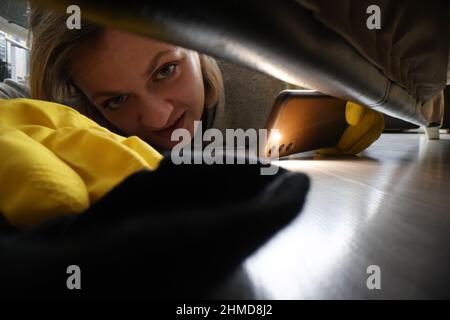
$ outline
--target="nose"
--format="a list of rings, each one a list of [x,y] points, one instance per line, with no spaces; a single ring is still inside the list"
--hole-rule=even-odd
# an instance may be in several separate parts
[[[138,107],[139,115],[138,116],[140,125],[152,130],[156,130],[161,129],[169,125],[168,120],[169,122],[170,117],[174,110],[174,106],[172,102],[168,99],[160,98],[152,96],[146,96],[142,101]]]

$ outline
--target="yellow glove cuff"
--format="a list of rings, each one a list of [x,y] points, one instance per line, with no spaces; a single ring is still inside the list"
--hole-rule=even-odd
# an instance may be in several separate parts
[[[363,151],[379,138],[384,128],[384,118],[382,114],[369,108],[351,102],[347,102],[346,107],[346,120],[349,126],[344,132],[336,146],[331,148],[325,148],[317,150],[317,153],[323,155],[354,155]]]

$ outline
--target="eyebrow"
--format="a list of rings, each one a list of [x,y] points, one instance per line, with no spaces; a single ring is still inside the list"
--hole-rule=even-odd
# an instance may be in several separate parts
[[[158,52],[152,59],[143,75],[143,77],[147,76],[150,74],[152,74],[158,65],[161,58],[165,55],[176,51],[176,49],[169,49],[167,50]],[[121,95],[121,93],[112,91],[101,91],[103,92],[99,92],[92,96],[91,100],[95,100],[100,97],[114,96]]]

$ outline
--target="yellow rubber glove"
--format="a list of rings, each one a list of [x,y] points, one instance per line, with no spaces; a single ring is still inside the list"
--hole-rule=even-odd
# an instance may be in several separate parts
[[[127,138],[113,133],[72,109],[58,104],[28,99],[15,99],[13,100],[0,100],[0,212],[9,222],[18,227],[25,228],[58,216],[82,212],[127,177],[137,171],[143,169],[156,170],[162,157],[156,150],[135,136]]]
[[[325,148],[315,151],[319,154],[324,155],[355,155],[363,151],[379,138],[384,128],[384,118],[382,114],[369,108],[351,102],[347,102],[346,107],[346,120],[349,126],[344,132],[336,146],[331,148]]]

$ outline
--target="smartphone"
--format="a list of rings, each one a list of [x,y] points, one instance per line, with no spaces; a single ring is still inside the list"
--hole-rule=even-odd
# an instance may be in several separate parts
[[[346,105],[347,101],[329,96],[310,90],[285,90],[278,95],[267,121],[266,125],[269,135],[264,151],[264,156],[269,157],[280,157],[327,147],[332,147],[336,145],[345,130],[348,126],[345,115]],[[277,133],[272,130],[277,128]]]

